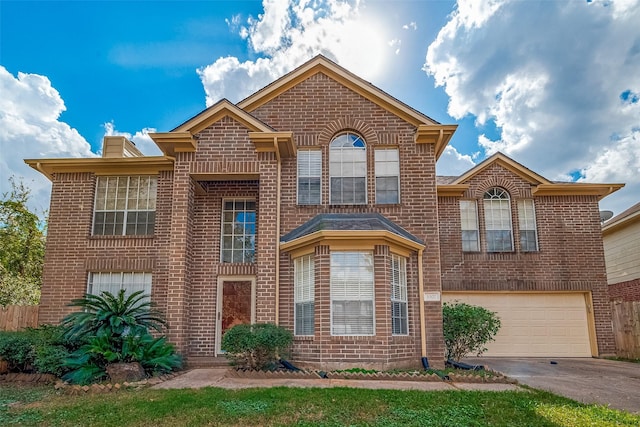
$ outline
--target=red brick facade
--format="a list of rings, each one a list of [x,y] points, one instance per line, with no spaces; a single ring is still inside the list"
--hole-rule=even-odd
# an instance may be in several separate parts
[[[625,301],[640,301],[640,279],[636,279],[628,281],[609,285],[609,296],[612,301],[620,300]]]
[[[279,238],[322,213],[379,213],[425,243],[422,258],[416,250],[407,257],[408,336],[394,336],[391,332],[390,246],[380,242],[370,247],[374,258],[375,330],[374,336],[335,336],[331,335],[330,245],[321,241],[312,247],[315,269],[315,335],[295,338],[291,356],[296,363],[327,367],[376,367],[419,366],[421,356],[426,356],[434,367],[443,367],[444,351],[440,301],[423,302],[419,287],[422,278],[425,293],[436,294],[449,290],[551,291],[566,290],[591,292],[599,352],[613,352],[597,196],[532,196],[532,183],[496,164],[470,177],[465,195],[438,197],[434,162],[441,151],[435,143],[416,143],[417,126],[412,117],[424,120],[424,126],[439,125],[379,91],[360,83],[361,91],[323,72],[310,73],[279,92],[267,92],[267,101],[248,106],[242,118],[234,110],[221,115],[193,134],[193,146],[169,152],[173,170],[158,172],[156,219],[153,236],[91,236],[96,172],[54,173],[40,316],[42,322],[57,322],[70,310],[65,304],[86,292],[90,272],[152,272],[152,298],[167,315],[170,339],[189,360],[215,358],[219,315],[219,280],[237,277],[254,279],[254,321],[273,322],[294,330],[293,258],[288,251],[278,251]],[[518,252],[518,221],[513,224],[516,251],[508,253],[463,253],[461,246],[459,199],[481,199],[484,190],[497,185],[511,193],[513,210],[518,197],[535,199],[540,251],[529,253]],[[329,144],[336,135],[346,131],[357,133],[367,142],[367,205],[338,206],[329,204]],[[281,156],[278,151],[259,150],[249,134],[261,126],[279,132],[292,132],[292,143],[299,149],[314,147],[322,152],[322,203],[305,207],[297,204],[297,165],[295,156]],[[256,202],[255,263],[221,263],[221,218],[224,199],[250,199]],[[389,205],[375,204],[374,150],[379,147],[397,147],[400,157],[400,203]],[[422,354],[421,328],[424,328],[426,354]],[[421,325],[420,304],[424,304],[425,322]],[[345,79],[358,79],[344,72]]]

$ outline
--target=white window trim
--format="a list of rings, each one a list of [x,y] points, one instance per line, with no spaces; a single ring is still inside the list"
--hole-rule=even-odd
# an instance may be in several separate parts
[[[315,262],[313,254],[308,254],[299,257],[294,260],[294,332],[294,336],[315,336]],[[296,305],[299,303],[307,303],[312,301],[314,304],[314,311],[313,315],[314,321],[313,333],[309,334],[300,334],[297,330],[297,312]],[[297,277],[298,268],[301,268],[298,263],[304,263],[304,259],[308,259],[310,270],[308,273],[310,278],[310,299],[306,300],[299,300],[297,293],[298,288]]]
[[[300,181],[299,166],[298,162],[299,160],[299,156],[296,165],[296,204],[302,206],[315,206],[322,205],[322,153],[321,149],[310,149],[306,150],[298,150],[298,152],[306,151],[311,152],[317,152],[320,157],[320,174],[315,178],[319,178],[320,182],[319,195],[319,200],[317,204],[313,203],[300,203]],[[311,178],[316,176],[307,175],[309,176],[304,176],[304,178]]]
[[[368,157],[367,143],[363,137],[357,133],[353,132],[343,132],[333,137],[330,143],[328,148],[329,152],[328,156],[329,184],[329,201],[330,205],[341,206],[363,206],[368,204]],[[332,200],[331,193],[332,187],[331,162],[332,143],[339,137],[346,134],[352,134],[358,136],[362,140],[364,144],[365,160],[365,165],[364,184],[365,189],[364,192],[365,198],[363,203],[339,203]],[[337,178],[346,178],[341,175]]]
[[[374,149],[374,167],[375,183],[376,189],[375,187],[376,204],[382,204],[387,205],[400,204],[401,198],[400,173],[400,155],[399,148],[395,147],[390,148],[380,148]],[[395,202],[391,203],[381,203],[378,201],[377,184],[377,177],[385,178],[396,177],[397,182],[398,194],[398,198]],[[398,175],[379,175],[377,169],[378,162],[375,157],[377,153],[384,151],[395,151],[398,156],[398,163],[397,161],[398,168]]]
[[[536,217],[535,202],[533,199],[518,199],[517,202],[518,221],[520,236],[520,252],[539,252],[539,243],[537,221]],[[533,231],[535,238],[535,249],[531,250],[526,250],[522,248],[522,239],[521,235],[522,231]],[[531,205],[530,207],[531,209],[532,219],[534,228],[523,228],[523,220],[530,219],[522,217],[523,209],[520,207],[527,204],[528,201]]]
[[[461,237],[462,251],[471,253],[476,252],[480,252],[481,248],[480,241],[480,233],[477,201],[474,199],[459,199],[459,207],[461,218]],[[468,203],[472,205],[474,210],[475,220],[475,228],[473,229],[464,228],[462,215],[463,209],[463,203]],[[462,235],[464,231],[476,231],[476,245],[477,249],[473,250],[465,250],[464,245],[464,241]]]
[[[367,336],[376,336],[376,315],[375,304],[376,300],[375,289],[375,265],[374,267],[372,281],[371,285],[372,289],[372,297],[371,301],[372,305],[372,334],[335,334],[333,330],[333,316],[334,318],[333,298],[331,294],[333,283],[333,274],[331,266],[331,258],[330,260],[330,290],[329,294],[330,310],[330,330],[331,336],[342,337]],[[372,264],[374,260],[373,253],[369,251],[332,251],[330,255],[337,252],[342,252],[363,254],[367,254],[371,256]]]
[[[154,217],[154,222],[151,233],[143,234],[126,234],[128,223],[129,212],[152,212],[157,213],[157,188],[158,180],[156,175],[129,175],[123,176],[101,175],[96,177],[94,195],[93,207],[91,225],[91,236],[97,236],[101,237],[106,236],[140,236],[138,237],[153,236],[155,233],[155,223],[157,218]],[[108,179],[111,178],[127,178],[127,187],[125,203],[125,208],[121,210],[119,209],[97,209],[97,205],[99,197],[99,181],[102,179]],[[155,180],[155,194],[153,194],[154,204],[154,209],[130,209],[126,206],[129,204],[129,186],[132,178],[141,178],[143,177],[153,179]],[[95,234],[96,218],[96,213],[99,212],[123,212],[123,218],[122,233],[118,234]],[[147,200],[148,202],[150,200],[151,192],[150,192]]]
[[[392,336],[409,336],[409,321],[408,298],[408,290],[406,270],[407,259],[399,255],[391,254],[391,267],[393,267],[393,262],[398,262],[399,268],[399,275],[401,282],[396,285],[393,279],[393,268],[391,268],[391,303],[400,303],[405,305],[406,316],[404,319],[404,326],[406,330],[406,333],[393,333],[393,317],[391,322]],[[404,290],[404,299],[394,298],[393,291],[393,286],[399,286],[401,295]]]
[[[492,253],[509,253],[515,251],[513,225],[513,216],[511,206],[511,196],[506,189],[499,187],[492,187],[483,193],[483,204],[484,222],[487,252]],[[510,232],[510,248],[507,250],[489,250],[490,239],[489,238],[489,231],[507,231],[507,228],[502,229],[490,228],[488,227],[487,202],[491,203],[493,201],[507,202],[509,217],[509,227],[508,231]],[[485,199],[485,194],[493,190],[498,189],[502,191],[508,197],[505,199]]]
[[[87,287],[86,293],[92,295],[100,296],[104,290],[98,294],[95,293],[93,288],[95,284],[94,275],[102,275],[109,274],[113,276],[119,276],[119,281],[110,283],[117,283],[119,286],[118,292],[111,294],[117,296],[120,290],[124,289],[128,291],[124,295],[130,295],[131,293],[124,285],[124,274],[142,274],[144,279],[148,278],[148,283],[144,280],[143,284],[146,288],[147,283],[150,291],[146,293],[146,289],[143,289],[150,299],[153,291],[153,273],[146,271],[142,272],[132,271],[89,271],[87,277]]]
[[[254,261],[248,264],[256,263],[257,251],[257,230],[258,222],[257,213],[257,202],[255,198],[223,198],[221,206],[220,221],[220,240],[219,247],[220,255],[219,257],[220,263],[229,264],[235,264],[232,262],[223,262],[224,242],[224,224],[225,202],[252,202],[256,203],[256,206],[254,211],[256,215],[255,223],[254,224],[255,228],[254,241]]]

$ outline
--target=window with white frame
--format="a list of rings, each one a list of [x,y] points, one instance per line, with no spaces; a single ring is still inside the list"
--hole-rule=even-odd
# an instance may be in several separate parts
[[[406,258],[400,256],[392,253],[391,258],[391,303],[392,335],[408,335],[408,330],[407,290],[406,273]]]
[[[397,148],[387,148],[383,149],[375,149],[376,201],[377,204],[395,204],[399,203],[399,177],[400,173],[399,168],[399,153]]]
[[[153,176],[97,176],[94,210],[93,235],[150,235],[154,234],[157,185],[157,178]]]
[[[294,334],[299,336],[314,335],[314,324],[315,320],[314,309],[314,298],[315,276],[314,260],[313,255],[307,255],[295,259],[294,264],[294,303],[295,307],[294,318]]]
[[[329,153],[330,195],[330,204],[366,204],[367,200],[367,187],[366,180],[367,172],[366,145],[364,140],[359,136],[355,134],[347,132],[336,137],[330,144]]]
[[[477,213],[477,204],[475,200],[459,200],[460,210],[461,226],[462,246],[462,250],[466,252],[475,252],[480,250],[479,239],[478,214]]]
[[[352,336],[357,335],[374,335],[374,280],[373,257],[372,253],[366,252],[332,252],[330,259],[330,284],[331,306],[331,331],[332,335]]]
[[[221,261],[225,263],[255,263],[256,208],[256,203],[252,200],[223,200],[222,227],[221,252]]]
[[[531,199],[523,199],[517,201],[519,223],[520,235],[520,247],[522,252],[534,252],[538,250],[537,232],[534,201]]]
[[[512,225],[510,199],[509,195],[503,188],[495,187],[490,189],[484,194],[483,201],[485,222],[487,249],[488,252],[508,252],[513,251]]]
[[[93,272],[89,274],[89,280],[87,293],[99,296],[104,292],[108,292],[115,296],[119,294],[120,290],[125,290],[126,296],[138,291],[143,291],[144,294],[150,297],[151,293],[152,279],[152,274],[147,272]]]
[[[299,205],[316,205],[321,204],[321,183],[322,161],[322,154],[320,150],[299,150],[297,158],[297,171],[298,175],[297,198]]]

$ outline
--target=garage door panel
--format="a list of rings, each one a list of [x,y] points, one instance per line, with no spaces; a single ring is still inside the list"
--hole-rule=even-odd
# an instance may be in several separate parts
[[[487,345],[488,350],[484,355],[491,356],[581,357],[591,357],[591,352],[589,340],[588,323],[584,295],[580,293],[557,293],[551,294],[517,293],[443,293],[443,301],[448,302],[459,301],[481,306],[497,313],[501,320],[502,326],[495,340]]]

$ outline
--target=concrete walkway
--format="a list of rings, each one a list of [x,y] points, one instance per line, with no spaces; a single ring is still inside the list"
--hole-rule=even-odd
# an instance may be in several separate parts
[[[595,403],[635,413],[640,413],[640,364],[602,359],[584,358],[493,358],[483,357],[466,359],[468,363],[484,365],[509,377],[515,379],[521,384],[549,391],[583,403]]]
[[[490,391],[523,390],[515,384],[448,383],[444,382],[369,380],[319,379],[256,379],[227,377],[228,368],[208,368],[206,369],[195,369],[188,371],[181,375],[165,382],[153,386],[154,389],[195,388],[210,387],[217,387],[231,389],[253,388],[260,387],[315,387],[319,388],[340,387],[375,389],[420,390],[426,391],[447,390],[473,390]]]

